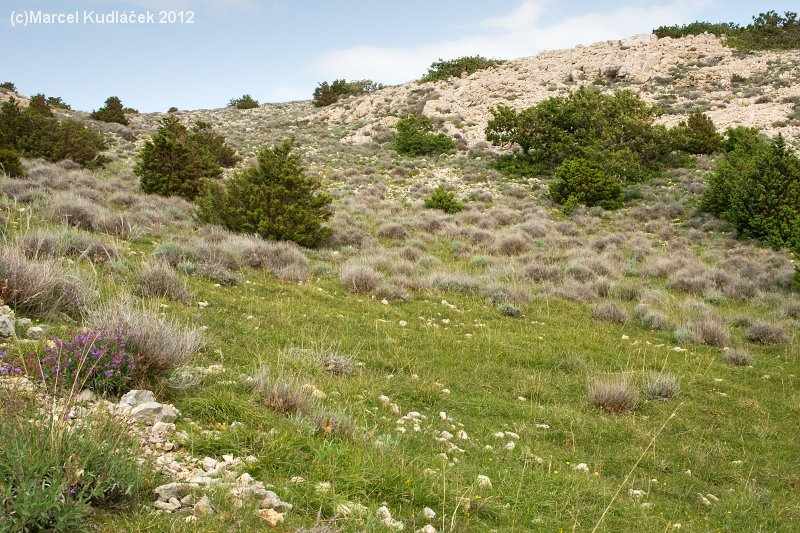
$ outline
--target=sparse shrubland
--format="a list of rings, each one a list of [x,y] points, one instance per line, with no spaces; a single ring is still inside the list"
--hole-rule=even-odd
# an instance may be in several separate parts
[[[566,104],[570,124],[583,124],[595,102],[615,133],[594,148],[550,145],[563,161],[537,163],[520,155],[503,161],[531,173],[524,178],[499,174],[475,113],[453,100],[447,82],[391,88],[369,100],[374,114],[349,113],[350,102],[319,110],[307,102],[263,106],[255,112],[187,110],[169,114],[184,125],[178,144],[215,168],[238,163],[225,138],[245,157],[260,156],[222,179],[197,184],[199,207],[180,197],[143,193],[133,167],[142,144],[158,129],[162,114],[127,115],[131,125],[91,123],[107,135],[111,164],[101,171],[21,157],[24,179],[0,174],[0,391],[22,378],[62,402],[71,396],[68,375],[77,375],[101,399],[70,407],[81,424],[129,387],[147,388],[180,411],[175,426],[123,422],[137,437],[129,450],[141,477],[165,465],[156,484],[178,481],[173,458],[213,481],[175,500],[187,511],[154,513],[153,487],[130,484],[110,443],[118,436],[100,429],[75,435],[98,443],[63,443],[64,456],[51,452],[49,434],[39,432],[0,451],[0,490],[0,512],[35,499],[41,523],[59,516],[69,531],[192,531],[263,530],[274,519],[280,531],[384,531],[386,512],[411,532],[430,524],[440,531],[591,529],[653,531],[673,530],[778,531],[791,519],[796,499],[786,480],[800,449],[795,441],[797,406],[797,264],[790,252],[735,238],[734,223],[695,209],[706,188],[707,204],[729,206],[732,186],[771,145],[754,130],[729,130],[716,152],[710,123],[692,108],[728,120],[719,91],[707,94],[701,65],[679,64],[688,84],[649,82],[642,97],[662,89],[679,97],[664,123],[686,125],[667,130],[651,125],[647,116],[617,118],[629,109],[612,93]],[[433,124],[452,135],[459,149],[443,157],[401,157],[387,145],[395,119],[424,111]],[[68,492],[94,471],[80,463],[97,444],[106,475],[131,489],[129,496],[77,505]],[[256,513],[254,501],[228,498],[226,455],[243,461],[231,481],[251,477],[294,506]],[[787,73],[774,63],[768,79],[732,80],[733,91],[789,92]],[[14,411],[24,392],[0,403],[0,431],[9,428],[8,413],[24,412],[26,421],[62,420],[32,406]],[[505,73],[527,84],[528,59],[452,83],[462,86]],[[44,478],[33,464],[53,464],[53,484],[10,501],[9,482],[32,487]],[[591,134],[550,126],[545,130],[568,142],[607,134],[605,125]],[[75,116],[37,97],[30,115]],[[94,370],[71,372],[87,351],[100,356]],[[640,89],[630,78],[603,73],[603,84]],[[493,102],[521,98],[513,84],[497,88]],[[672,146],[637,144],[636,128]],[[544,91],[564,95],[565,87],[530,76]],[[603,198],[626,204],[615,210],[602,209]],[[19,367],[33,358],[50,377],[35,369]],[[53,368],[70,370],[56,387]],[[552,202],[560,186],[567,191],[560,207]],[[280,143],[288,130],[298,141]],[[92,395],[76,386],[74,398]],[[764,104],[752,104],[754,120]]]

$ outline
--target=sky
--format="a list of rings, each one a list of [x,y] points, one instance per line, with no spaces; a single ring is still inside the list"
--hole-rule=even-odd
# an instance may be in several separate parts
[[[400,1],[358,0],[3,0],[0,4],[1,81],[12,81],[21,93],[60,96],[75,109],[90,110],[100,107],[109,95],[119,96],[125,105],[143,112],[164,111],[173,105],[181,109],[223,108],[230,99],[247,93],[263,103],[308,99],[319,82],[338,78],[371,80],[394,85],[420,77],[434,60],[473,55],[510,59],[549,50],[648,33],[656,26],[687,23],[697,20],[748,23],[755,14],[768,9],[797,11],[796,1],[774,0],[767,8],[760,1],[691,0],[491,0],[406,0]],[[102,14],[152,15],[154,23],[99,23]],[[77,22],[34,20],[38,14],[77,15]]]

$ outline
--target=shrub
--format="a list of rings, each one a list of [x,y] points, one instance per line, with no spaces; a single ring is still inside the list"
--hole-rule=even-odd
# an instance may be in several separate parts
[[[675,147],[680,150],[693,154],[711,154],[717,152],[721,148],[722,137],[717,131],[716,127],[711,119],[701,111],[697,110],[691,113],[687,121],[681,123],[671,131],[675,139]]]
[[[459,77],[502,64],[506,60],[492,59],[488,59],[479,55],[474,56],[465,56],[450,60],[444,60],[440,59],[432,63],[427,72],[419,81],[422,82],[428,82],[445,80],[454,77]]]
[[[586,159],[575,159],[566,161],[556,170],[556,180],[550,183],[549,190],[551,198],[558,203],[567,205],[576,203],[580,203],[588,206],[598,206],[608,209],[615,209],[620,208],[624,200],[622,185],[619,179],[605,172],[602,165]]]
[[[633,388],[627,378],[622,377],[620,378],[605,378],[593,380],[589,385],[588,400],[591,404],[595,405],[613,413],[619,413],[628,411],[632,411],[638,406],[639,398],[639,394],[637,390]]]
[[[65,312],[76,316],[84,311],[94,293],[83,280],[68,272],[58,263],[54,261],[31,262],[27,260],[17,247],[5,246],[0,251],[0,300],[13,308],[38,316],[46,317],[56,312]]]
[[[51,161],[69,159],[85,167],[100,167],[108,160],[99,153],[106,148],[103,138],[81,123],[72,119],[59,120],[43,113],[41,107],[28,107],[23,112],[16,99],[12,98],[2,104],[0,111],[0,147],[17,151],[29,157],[39,157]],[[49,110],[45,102],[44,107]]]
[[[163,118],[157,132],[146,142],[140,153],[134,171],[141,179],[140,185],[143,192],[167,196],[176,195],[191,200],[197,197],[203,188],[204,180],[218,178],[223,174],[218,157],[210,150],[208,145],[196,140],[175,115],[169,115]]]
[[[117,123],[128,126],[129,122],[125,114],[125,110],[121,101],[118,97],[112,96],[106,99],[104,106],[94,111],[90,115],[92,119],[110,123]]]
[[[6,81],[8,82],[4,82],[0,83],[0,88],[15,92],[18,90],[13,82]]]
[[[198,215],[201,220],[222,226],[232,231],[257,234],[264,238],[291,241],[307,247],[316,247],[323,243],[332,231],[323,225],[332,215],[330,208],[332,198],[326,193],[321,191],[320,179],[306,175],[300,165],[300,156],[294,152],[294,139],[287,139],[275,146],[263,148],[258,154],[257,163],[235,174],[224,183],[211,183],[203,197],[198,200],[199,208]]]
[[[521,308],[511,303],[503,302],[497,305],[496,310],[502,315],[510,317],[520,317],[524,314]]]
[[[677,380],[672,374],[651,374],[645,378],[643,389],[646,397],[650,399],[661,400],[665,400],[673,397],[677,395],[679,391]]]
[[[96,331],[123,331],[126,347],[137,354],[139,370],[143,376],[156,376],[164,372],[176,369],[186,363],[202,346],[202,336],[198,330],[182,328],[156,311],[151,310],[124,297],[93,309],[87,320],[87,326]]]
[[[50,339],[45,346],[43,355],[33,355],[26,364],[28,374],[49,384],[56,388],[74,388],[73,392],[87,388],[93,391],[117,395],[127,392],[140,377],[137,355],[126,350],[125,331],[109,332],[90,331],[71,335],[65,339],[57,336]]]
[[[167,111],[167,113],[176,113],[180,110],[177,107],[173,106],[171,106]]]
[[[729,349],[724,352],[724,361],[729,364],[736,366],[753,366],[754,362],[752,356],[746,351],[739,349]]]
[[[137,294],[143,297],[149,298],[162,297],[181,302],[187,302],[191,297],[191,292],[186,285],[174,272],[170,266],[165,263],[160,262],[153,265],[146,265],[136,280],[136,286]]]
[[[44,95],[40,93],[35,95],[31,96],[27,111],[30,113],[46,117],[53,117],[53,113]]]
[[[0,172],[11,177],[20,177],[24,176],[24,170],[21,163],[19,153],[13,150],[0,148]]]
[[[349,356],[336,353],[323,353],[318,356],[323,369],[335,375],[350,376],[356,374],[356,368]]]
[[[622,325],[628,321],[628,314],[623,308],[612,302],[603,302],[596,305],[593,309],[591,314],[594,319]]]
[[[240,110],[256,108],[259,107],[259,102],[251,97],[248,93],[238,98],[234,98],[229,101],[228,107],[233,107]]]
[[[781,344],[788,342],[788,339],[782,327],[768,323],[769,322],[759,321],[750,326],[746,333],[746,338],[751,342],[764,345]]]
[[[693,329],[695,336],[697,342],[708,345],[722,347],[727,346],[730,342],[730,336],[726,327],[716,319],[711,317],[707,317],[694,324]]]
[[[433,126],[431,120],[426,116],[413,114],[395,124],[396,133],[394,140],[394,148],[399,153],[413,156],[441,154],[455,148],[454,140],[442,132],[433,133]]]
[[[343,79],[337,79],[330,83],[323,82],[314,90],[312,102],[316,107],[321,107],[330,105],[347,96],[356,96],[368,93],[383,88],[384,86],[369,79],[352,81],[349,82]]]
[[[753,22],[746,26],[741,26],[734,23],[720,23],[698,22],[680,26],[662,26],[653,31],[659,37],[670,37],[677,38],[689,35],[696,35],[706,32],[719,36],[724,35],[728,36],[725,43],[729,46],[744,50],[795,49],[800,48],[800,22],[797,17],[797,13],[786,11],[783,16],[774,11],[768,11],[753,17]]]
[[[789,150],[781,136],[768,143],[749,130],[731,131],[725,148],[729,150],[718,164],[716,172],[709,178],[709,185],[704,194],[701,209],[715,214],[732,223],[741,237],[758,239],[775,248],[788,247],[800,251],[800,159]]]
[[[457,199],[454,193],[446,189],[442,186],[438,186],[434,191],[430,197],[425,200],[424,207],[431,209],[437,209],[449,214],[460,212],[464,207],[463,203]]]
[[[72,110],[71,106],[63,101],[62,97],[47,97],[46,104],[51,108],[57,108],[67,110]]]
[[[384,278],[383,274],[377,271],[367,264],[359,260],[350,260],[342,266],[340,277],[341,281],[351,290],[355,292],[365,293],[375,290]]]
[[[107,416],[100,413],[89,415],[71,427],[60,416],[31,416],[38,408],[23,395],[12,397],[5,391],[4,396],[2,404],[6,407],[0,427],[0,509],[3,531],[86,531],[90,529],[89,521],[96,509],[103,508],[117,512],[122,505],[131,503],[144,490],[145,472],[137,462],[138,443],[126,435],[126,431]]]
[[[624,90],[608,95],[592,89],[583,87],[567,95],[549,98],[532,107],[518,111],[501,104],[490,110],[492,117],[488,122],[485,131],[487,140],[498,146],[518,146],[522,152],[513,157],[499,160],[506,167],[515,168],[526,173],[541,172],[552,172],[568,159],[587,159],[607,167],[609,173],[621,181],[638,181],[662,169],[671,161],[672,143],[667,131],[663,126],[656,126],[653,121],[661,114],[658,108],[648,104],[633,92]]]
[[[189,133],[189,143],[204,148],[215,157],[219,165],[225,168],[230,168],[236,165],[240,160],[234,148],[227,144],[223,135],[214,132],[211,124],[202,120],[198,120],[193,125]]]

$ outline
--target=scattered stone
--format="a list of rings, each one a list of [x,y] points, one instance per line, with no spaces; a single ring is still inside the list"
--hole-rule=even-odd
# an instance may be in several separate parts
[[[478,486],[481,487],[485,487],[487,488],[492,486],[492,483],[489,477],[484,475],[478,475],[476,481]]]
[[[213,509],[210,500],[205,494],[197,503],[195,503],[192,509],[192,514],[197,517],[202,517],[209,516],[213,514]]]
[[[152,392],[148,390],[132,390],[121,397],[120,404],[126,404],[132,407],[135,407],[143,403],[155,402],[155,398]]]
[[[44,329],[40,326],[32,326],[27,329],[26,334],[26,338],[33,340],[41,340],[44,336]]]
[[[284,515],[272,509],[262,509],[257,512],[258,516],[267,522],[271,527],[275,527],[284,521]]]
[[[12,316],[4,315],[0,315],[0,337],[7,338],[16,338],[15,327],[15,321]]]
[[[96,401],[96,397],[92,391],[88,389],[85,389],[76,396],[75,401],[78,403],[88,403]]]
[[[423,515],[426,519],[431,520],[435,519],[437,515],[435,511],[429,507],[425,507],[423,510]]]
[[[639,498],[647,494],[646,493],[646,492],[642,490],[638,489],[629,489],[628,493],[630,494],[628,495],[634,498]]]
[[[589,474],[589,469],[587,464],[585,463],[579,463],[573,467],[573,470],[579,471],[585,473]]]
[[[376,513],[376,517],[387,527],[391,529],[402,530],[404,529],[404,524],[392,518],[390,512],[386,506],[382,506],[377,509]]]

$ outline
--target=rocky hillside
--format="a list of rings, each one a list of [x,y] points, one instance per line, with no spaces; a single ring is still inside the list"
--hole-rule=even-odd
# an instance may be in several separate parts
[[[641,35],[618,41],[609,41],[563,50],[547,51],[535,56],[512,60],[496,68],[477,72],[462,79],[422,84],[411,82],[310,112],[304,118],[357,127],[344,140],[355,143],[367,142],[385,128],[393,126],[398,117],[412,109],[442,120],[447,132],[461,135],[470,146],[482,143],[489,108],[501,103],[520,109],[583,85],[633,89],[648,100],[660,103],[665,109],[664,123],[671,125],[677,122],[682,114],[698,108],[706,111],[720,129],[740,125],[758,127],[771,135],[780,133],[796,142],[800,133],[800,117],[796,106],[800,98],[800,52],[766,52],[743,54],[726,46],[714,35],[706,34],[678,39]]]

